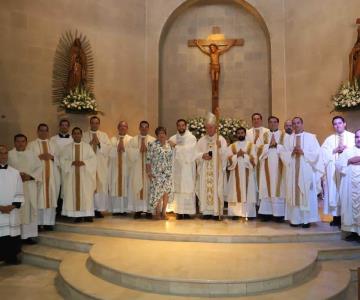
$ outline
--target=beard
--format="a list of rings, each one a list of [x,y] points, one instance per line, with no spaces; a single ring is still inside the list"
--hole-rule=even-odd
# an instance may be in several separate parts
[[[292,134],[292,129],[288,128],[284,130],[286,131],[285,132],[290,135]]]
[[[238,138],[239,141],[244,141],[245,140],[245,136],[241,136],[239,137]]]
[[[185,133],[186,129],[180,129],[182,130],[178,130],[178,132],[181,136],[182,135]]]

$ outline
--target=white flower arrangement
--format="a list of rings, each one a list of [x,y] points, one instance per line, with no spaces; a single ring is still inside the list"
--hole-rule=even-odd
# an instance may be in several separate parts
[[[220,132],[220,133],[223,137],[229,141],[233,141],[236,133],[236,129],[240,127],[249,128],[249,127],[245,121],[243,120],[236,119],[232,118],[220,118],[219,126]],[[198,139],[205,135],[206,131],[204,126],[205,118],[200,117],[196,117],[194,118],[188,119],[188,128],[191,133]]]
[[[359,83],[356,79],[353,85],[349,82],[345,83],[342,83],[337,93],[333,97],[333,103],[336,111],[337,110],[350,110],[356,108],[360,108],[360,90]]]
[[[82,87],[77,87],[75,90],[71,91],[66,95],[64,97],[61,102],[61,107],[70,112],[78,113],[87,112],[85,113],[92,112],[97,112],[97,104],[94,96],[91,92],[86,89]]]

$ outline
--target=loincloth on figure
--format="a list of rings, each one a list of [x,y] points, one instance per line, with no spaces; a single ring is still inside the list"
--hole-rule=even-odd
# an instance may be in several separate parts
[[[218,73],[220,73],[220,64],[211,64],[210,62],[209,66],[210,64],[209,72],[212,73],[210,72],[214,71]]]

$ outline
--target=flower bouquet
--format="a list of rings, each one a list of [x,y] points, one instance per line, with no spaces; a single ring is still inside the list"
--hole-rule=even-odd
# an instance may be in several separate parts
[[[67,111],[65,112],[74,113],[97,113],[97,104],[94,95],[84,87],[77,87],[64,96],[60,104],[61,107]]]
[[[337,93],[332,98],[334,106],[334,110],[340,111],[344,110],[348,110],[359,109],[360,107],[360,89],[358,80],[355,80],[354,84],[349,83],[351,82],[343,83],[342,83]]]

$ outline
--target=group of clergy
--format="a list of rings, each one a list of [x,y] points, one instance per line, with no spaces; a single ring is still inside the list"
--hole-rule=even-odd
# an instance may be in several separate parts
[[[241,218],[248,220],[260,217],[262,221],[272,220],[279,222],[288,221],[291,226],[309,228],[311,223],[319,221],[318,194],[324,194],[324,213],[333,215],[332,226],[341,226],[344,231],[353,232],[346,239],[351,240],[358,239],[360,220],[360,129],[353,134],[347,131],[344,117],[335,116],[332,121],[334,133],[326,139],[321,148],[315,135],[304,131],[304,124],[301,116],[285,121],[283,130],[279,130],[279,119],[273,115],[268,118],[268,128],[262,127],[262,116],[258,112],[252,115],[252,129],[237,128],[234,143],[228,143],[217,131],[216,117],[209,112],[205,122],[206,133],[197,141],[187,127],[187,122],[183,119],[176,121],[177,133],[167,140],[165,128],[159,127],[156,138],[149,135],[149,124],[146,120],[139,123],[139,134],[133,137],[128,135],[128,124],[124,121],[119,122],[117,135],[110,140],[107,134],[99,130],[101,120],[96,116],[90,117],[90,130],[83,133],[82,128],[74,127],[70,136],[70,122],[64,119],[59,122],[59,134],[49,138],[49,127],[42,122],[37,128],[37,139],[28,143],[26,135],[18,134],[14,136],[14,147],[10,152],[6,146],[0,146],[0,248],[7,249],[3,244],[18,248],[19,234],[23,240],[33,243],[39,229],[52,230],[57,213],[71,218],[76,222],[92,222],[94,217],[103,217],[102,212],[107,211],[122,215],[133,213],[135,219],[143,217],[152,218],[155,206],[159,207],[158,203],[151,203],[151,186],[155,181],[161,188],[162,160],[153,165],[147,154],[149,146],[161,154],[162,149],[170,149],[171,164],[167,167],[171,174],[166,180],[166,201],[161,209],[166,220],[166,211],[173,211],[178,219],[187,219],[196,214],[196,198],[198,198],[199,210],[204,219],[221,219],[225,212],[224,205],[227,201],[227,215],[234,220]],[[4,252],[0,257],[11,263],[15,259]],[[150,144],[161,141],[156,149]],[[159,174],[161,180],[155,180],[154,174]],[[159,199],[164,195],[156,195]]]

